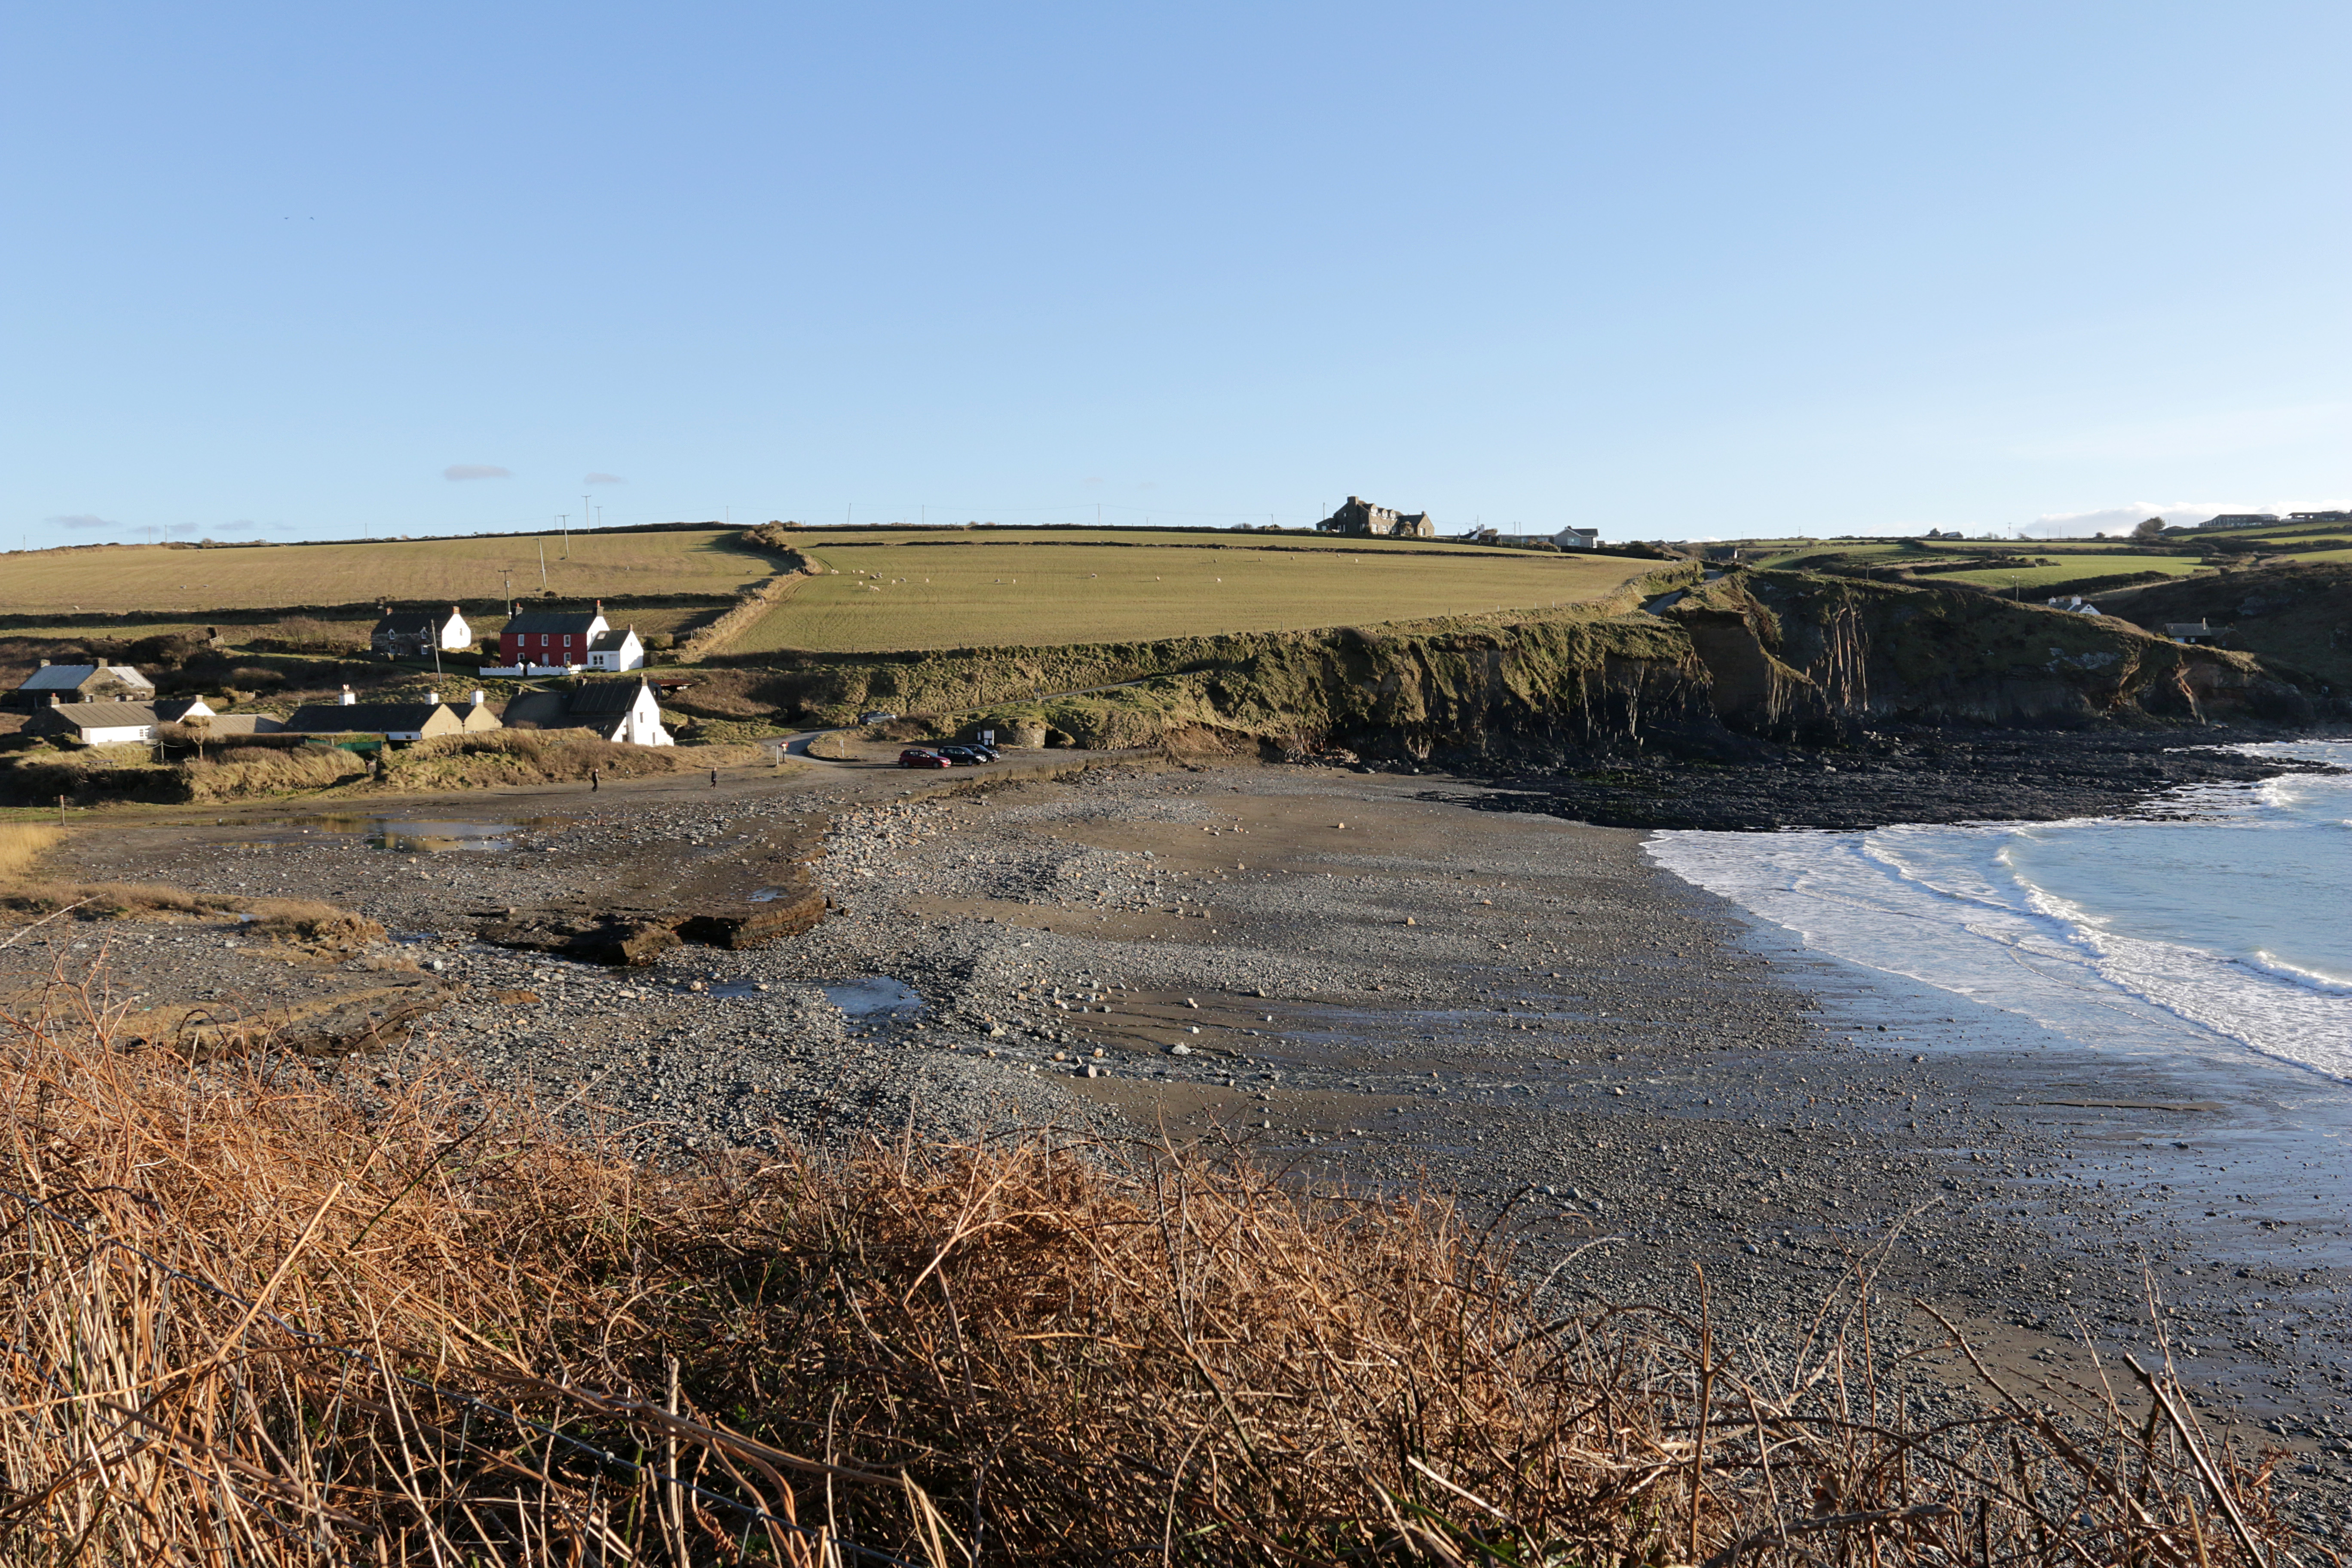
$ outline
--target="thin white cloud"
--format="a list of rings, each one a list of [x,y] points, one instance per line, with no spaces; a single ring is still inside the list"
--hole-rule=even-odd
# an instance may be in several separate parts
[[[627,482],[624,477],[613,474],[601,472],[589,472],[584,478],[583,482],[593,485],[612,485],[624,484]]]
[[[259,531],[259,525],[248,520],[218,524],[184,523],[166,526],[163,531],[168,536],[178,538],[213,538]]]
[[[444,468],[443,476],[446,480],[457,481],[511,478],[511,471],[504,468],[493,465],[458,464]]]
[[[2177,502],[2139,502],[2074,512],[2044,513],[2016,531],[2024,537],[2053,538],[2087,537],[2099,532],[2127,532],[2147,519],[2155,517],[2173,526],[2190,526],[2224,511],[2254,509],[2227,504]]]
[[[120,530],[125,528],[123,524],[91,514],[72,514],[54,517],[47,520],[52,524],[74,531]]]
[[[2290,512],[2342,510],[2348,504],[2338,498],[2289,502],[2237,500],[2218,502],[2139,502],[2076,512],[2045,513],[2017,531],[2024,536],[2044,538],[2086,537],[2098,532],[2127,532],[2149,518],[2158,518],[2169,526],[2192,526],[2221,513],[2267,513],[2284,516]]]

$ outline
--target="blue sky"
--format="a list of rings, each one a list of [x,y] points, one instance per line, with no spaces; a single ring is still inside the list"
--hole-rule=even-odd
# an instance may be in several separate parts
[[[2352,393],[2345,387],[2347,123],[2336,102],[2352,17],[2342,5],[118,5],[15,7],[0,39],[0,546],[172,536],[316,538],[533,527],[598,507],[606,523],[689,519],[1312,521],[1350,493],[1436,514],[1441,525],[1599,526],[1609,539],[2016,527],[2352,501]]]

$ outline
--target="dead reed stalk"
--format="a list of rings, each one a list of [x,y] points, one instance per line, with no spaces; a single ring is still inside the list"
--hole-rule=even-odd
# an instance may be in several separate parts
[[[2004,1388],[1968,1415],[1917,1427],[1874,1397],[1864,1281],[1849,1283],[1805,1349],[1766,1352],[1729,1325],[1644,1308],[1542,1316],[1508,1256],[1444,1201],[1304,1194],[1245,1163],[1022,1141],[975,1147],[899,1145],[666,1173],[633,1163],[433,1061],[356,1081],[267,1055],[208,1064],[111,1044],[110,1019],[59,1016],[5,1020],[0,1056],[0,1560],[47,1564],[213,1563],[2256,1563],[2286,1561],[2263,1470],[2205,1434],[2168,1371],[2147,1374],[2172,1415],[2137,1424],[2118,1394],[2063,1412]]]

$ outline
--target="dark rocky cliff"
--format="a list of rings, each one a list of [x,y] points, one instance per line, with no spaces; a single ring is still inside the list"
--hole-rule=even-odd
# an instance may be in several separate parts
[[[764,670],[740,670],[694,698],[720,717],[766,710],[809,722],[846,722],[862,708],[955,716],[961,729],[1039,727],[1066,744],[1141,745],[1183,731],[1210,731],[1299,752],[1332,745],[1391,758],[1504,751],[1555,754],[1658,748],[1736,757],[1767,742],[1826,742],[1890,723],[2059,727],[2164,720],[2304,721],[2313,715],[2309,697],[2244,653],[2180,646],[2114,618],[2074,615],[1960,589],[1873,584],[1799,573],[1736,572],[1702,584],[1689,567],[1664,572],[1616,604],[1556,612],[1150,643],[796,658]]]

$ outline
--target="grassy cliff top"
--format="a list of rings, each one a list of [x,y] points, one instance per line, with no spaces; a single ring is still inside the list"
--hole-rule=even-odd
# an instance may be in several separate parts
[[[1123,642],[1241,632],[1288,630],[1554,606],[1601,598],[1655,563],[1625,559],[1402,542],[1318,541],[1239,534],[1211,536],[1231,545],[1214,550],[1168,545],[1148,535],[1135,542],[1003,541],[906,545],[814,536],[793,541],[826,574],[805,578],[729,649],[738,655],[791,648],[820,652],[876,652],[939,647]]]

